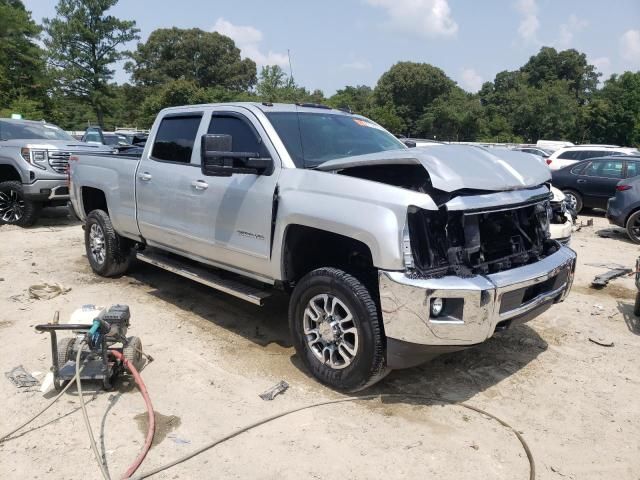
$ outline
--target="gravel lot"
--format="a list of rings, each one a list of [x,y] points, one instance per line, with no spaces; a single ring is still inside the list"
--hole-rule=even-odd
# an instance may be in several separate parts
[[[131,335],[141,336],[145,349],[156,359],[142,371],[160,423],[156,441],[141,471],[164,463],[234,429],[289,408],[340,396],[309,379],[294,355],[287,329],[287,298],[278,296],[261,309],[147,265],[137,264],[127,277],[111,280],[96,277],[85,259],[82,226],[68,218],[65,209],[53,209],[31,230],[0,226],[0,373],[21,364],[42,379],[50,366],[49,336],[35,334],[33,325],[49,321],[58,309],[63,322],[81,304],[129,304],[132,312]],[[631,267],[640,251],[615,228],[607,239],[595,233],[609,227],[606,220],[595,212],[593,227],[585,227],[575,234],[571,245],[578,253],[577,277],[570,298],[533,321],[498,335],[477,348],[444,356],[421,367],[394,372],[367,393],[414,393],[474,405],[499,416],[519,430],[531,447],[539,479],[640,479],[640,320],[631,314],[635,288],[631,278],[619,278],[599,292],[588,287],[595,274],[606,271],[586,264],[615,262]],[[376,400],[322,407],[298,413],[243,434],[155,478],[366,479],[462,478],[527,479],[529,466],[525,455],[514,435],[494,421],[446,402],[386,401]],[[76,390],[72,388],[57,404],[13,440],[0,445],[0,478],[38,478],[83,479],[99,477],[82,421]],[[87,386],[91,422],[113,478],[119,478],[144,442],[143,400],[126,378],[112,393]],[[0,435],[37,411],[54,395],[19,389],[0,376]],[[28,286],[43,282],[59,282],[72,291],[50,300],[29,299]],[[269,403],[257,395],[284,378],[292,388]],[[588,339],[615,344],[605,348]]]

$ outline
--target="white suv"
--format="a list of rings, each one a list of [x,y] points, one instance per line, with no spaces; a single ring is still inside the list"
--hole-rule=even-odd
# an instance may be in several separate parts
[[[575,163],[582,160],[599,157],[619,155],[625,155],[640,154],[637,149],[632,148],[607,145],[582,145],[578,146],[565,147],[555,151],[546,161],[546,162],[553,171]]]

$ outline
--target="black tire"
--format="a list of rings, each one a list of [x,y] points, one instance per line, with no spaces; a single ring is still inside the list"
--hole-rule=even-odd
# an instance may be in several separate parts
[[[75,337],[69,337],[58,340],[57,348],[58,352],[58,369],[62,368],[69,360],[75,360],[73,353],[73,348],[75,341]]]
[[[634,243],[640,244],[640,211],[636,211],[630,215],[631,216],[627,219],[626,226],[626,230],[629,237]]]
[[[639,291],[636,295],[635,303],[634,308],[634,314],[639,317],[640,317],[640,293]]]
[[[127,338],[127,345],[123,349],[123,355],[136,369],[136,370],[140,371],[144,364],[144,361],[142,353],[142,343],[139,337],[132,336]]]
[[[75,360],[75,356],[73,354],[73,347],[75,343],[75,337],[67,337],[58,340],[57,346],[58,354],[58,371],[70,360]],[[54,389],[59,392],[68,384],[68,380],[63,381],[59,381],[56,379],[54,379]]]
[[[118,235],[115,231],[107,213],[101,210],[93,210],[87,217],[85,227],[85,245],[87,257],[93,271],[101,276],[108,277],[113,277],[121,275],[126,272],[131,263],[134,252],[132,242]],[[102,245],[101,250],[93,250],[91,236],[95,233],[102,235]]]
[[[312,375],[322,383],[339,391],[352,392],[364,389],[382,379],[390,371],[386,368],[385,351],[385,339],[378,307],[367,288],[356,278],[341,270],[333,268],[319,268],[309,273],[298,282],[290,299],[289,312],[289,324],[296,352]],[[308,336],[304,333],[305,311],[312,300],[323,294],[328,294],[337,299],[352,312],[353,326],[357,331],[357,348],[349,363],[343,362],[346,366],[335,368],[318,358],[307,341]],[[347,333],[340,333],[346,338]]]
[[[37,221],[43,204],[25,198],[23,188],[21,182],[17,181],[6,181],[0,183],[0,224],[6,224],[24,227],[32,226]]]
[[[574,209],[576,214],[580,213],[582,211],[583,207],[583,200],[581,194],[574,190],[568,189],[564,189],[563,192],[566,196],[572,195],[575,199],[575,207]]]

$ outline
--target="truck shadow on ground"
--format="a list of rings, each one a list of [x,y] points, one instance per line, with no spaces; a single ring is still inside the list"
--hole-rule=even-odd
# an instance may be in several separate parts
[[[292,346],[289,334],[287,318],[288,298],[286,294],[278,292],[266,300],[264,306],[259,307],[229,295],[149,265],[137,262],[128,276],[152,288],[149,294],[171,304],[184,311],[195,315],[206,321],[223,328],[248,340],[262,347],[276,344],[281,347],[288,348]]]
[[[634,308],[633,301],[630,303],[621,301],[617,301],[617,307],[618,311],[622,314],[624,320],[630,332],[636,335],[640,335],[640,317],[636,316],[633,312]]]
[[[408,369],[391,372],[382,382],[360,393],[364,395],[384,393],[398,393],[417,394],[454,401],[463,401],[511,376],[523,368],[546,350],[548,345],[533,329],[526,325],[518,325],[493,337],[486,342],[466,350],[441,356],[424,365]],[[150,294],[204,320],[240,336],[262,347],[275,344],[288,349],[292,346],[287,320],[288,298],[285,294],[277,294],[268,300],[263,307],[258,307],[206,287],[144,264],[137,264],[135,269],[128,275],[153,288]],[[310,385],[319,385],[310,375],[291,349],[281,353],[290,357],[291,364],[308,378]]]
[[[64,227],[80,225],[82,223],[75,218],[75,217],[66,206],[64,207],[52,207],[43,209],[41,213],[40,217],[32,229],[36,230],[40,227]]]

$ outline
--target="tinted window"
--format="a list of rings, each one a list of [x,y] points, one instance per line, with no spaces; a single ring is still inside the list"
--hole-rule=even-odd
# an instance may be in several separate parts
[[[404,149],[408,148],[388,132],[373,122],[364,118],[355,116],[331,113],[320,113],[274,112],[267,115],[297,167],[306,168],[313,167],[325,162],[340,158],[390,150]]]
[[[587,162],[583,162],[585,163],[581,163],[571,169],[571,173],[574,174],[581,174],[587,165]]]
[[[96,142],[101,143],[101,139],[99,134],[95,132],[90,132],[85,135],[85,137],[84,141],[87,142]]]
[[[14,121],[0,120],[0,140],[25,139],[61,140],[74,141],[75,139],[57,126],[45,123],[24,121]]]
[[[640,175],[640,162],[636,161],[627,161],[627,167],[626,178],[628,178]]]
[[[593,158],[600,157],[609,156],[611,152],[604,151],[590,150],[586,150],[588,151],[583,151],[579,152],[580,154],[580,159],[585,160]]]
[[[622,160],[618,161],[613,160],[609,161],[602,160],[591,162],[584,172],[585,175],[589,176],[622,179],[623,162]]]
[[[176,162],[189,163],[190,161],[196,136],[201,119],[200,115],[195,116],[186,116],[166,117],[162,120],[157,133],[153,147],[152,156],[156,159]]]
[[[232,136],[232,152],[254,152],[263,157],[268,157],[269,154],[256,131],[246,120],[233,116],[223,116],[213,115],[208,130],[208,134],[227,134]]]
[[[567,151],[562,153],[556,158],[560,159],[573,160],[578,160],[578,154],[582,152],[574,151]]]

